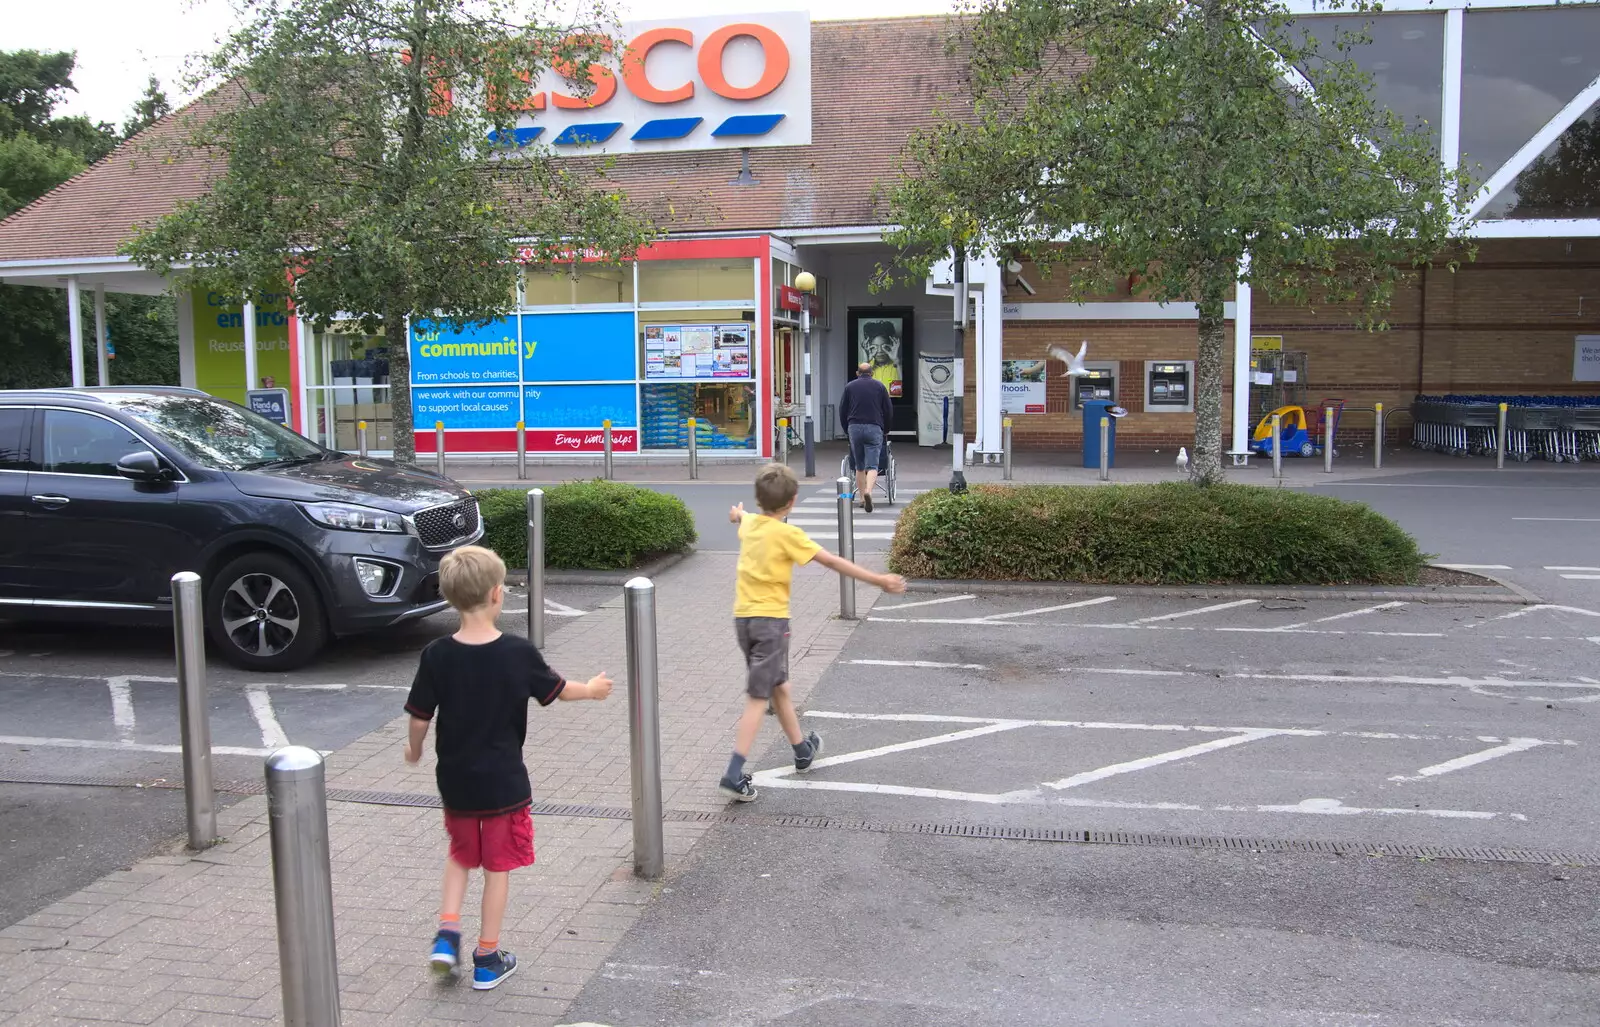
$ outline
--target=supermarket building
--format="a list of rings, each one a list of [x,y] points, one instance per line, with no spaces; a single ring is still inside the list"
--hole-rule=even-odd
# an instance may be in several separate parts
[[[481,330],[418,322],[410,330],[411,391],[418,453],[433,452],[435,422],[443,422],[450,453],[510,454],[521,420],[532,454],[597,452],[602,421],[610,420],[619,453],[684,449],[690,416],[700,423],[699,446],[757,460],[774,452],[779,417],[798,425],[805,403],[801,305],[809,305],[817,435],[836,438],[835,402],[859,360],[870,360],[892,392],[900,443],[940,444],[949,434],[947,395],[962,384],[966,440],[981,453],[999,452],[1002,417],[1012,417],[1018,447],[1077,448],[1084,398],[1111,398],[1129,411],[1118,427],[1122,447],[1174,446],[1193,438],[1194,307],[1143,301],[1135,281],[1108,295],[1070,302],[1058,280],[987,257],[970,262],[973,310],[959,354],[947,281],[872,292],[867,284],[892,258],[878,186],[892,181],[908,133],[965,102],[963,58],[947,49],[947,17],[813,22],[799,11],[625,25],[623,35],[644,59],[605,83],[590,108],[552,103],[517,129],[518,141],[548,143],[556,153],[616,154],[611,177],[669,233],[621,268],[586,259],[553,274],[529,267],[500,320]],[[1393,0],[1373,22],[1373,41],[1354,55],[1375,80],[1378,101],[1430,126],[1445,162],[1479,164],[1475,264],[1416,272],[1396,294],[1383,333],[1364,330],[1353,309],[1270,306],[1241,288],[1228,307],[1236,342],[1223,420],[1234,449],[1263,411],[1286,402],[1406,406],[1415,394],[1484,393],[1585,396],[1600,393],[1600,194],[1572,165],[1600,145],[1600,5],[1515,0]],[[374,451],[390,449],[388,366],[381,339],[307,330],[283,294],[246,311],[222,295],[178,297],[182,382],[240,402],[281,389],[283,418],[294,428],[335,448],[354,449],[357,421],[375,423]],[[0,281],[75,291],[73,383],[117,382],[92,301],[105,292],[160,294],[164,281],[116,254],[132,228],[206,188],[205,170],[192,160],[169,165],[135,159],[143,136],[0,224]],[[1088,340],[1091,378],[1069,380],[1045,349]],[[1296,14],[1318,27],[1330,20],[1310,0],[1294,0]],[[794,287],[802,270],[818,282],[809,298]],[[1352,414],[1344,430],[1358,435],[1373,422]],[[173,116],[146,132],[174,132]]]

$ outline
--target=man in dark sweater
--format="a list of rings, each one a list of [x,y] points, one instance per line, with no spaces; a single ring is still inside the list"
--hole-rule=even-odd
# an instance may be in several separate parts
[[[892,416],[891,398],[885,386],[872,376],[872,364],[864,362],[859,365],[858,376],[845,387],[839,406],[840,420],[848,436],[856,480],[856,495],[868,513],[873,511],[872,492],[884,455],[885,439]]]

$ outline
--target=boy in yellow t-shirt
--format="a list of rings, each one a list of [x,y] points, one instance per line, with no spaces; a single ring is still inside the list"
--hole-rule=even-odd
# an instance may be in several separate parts
[[[719,787],[724,794],[744,803],[757,798],[757,791],[743,768],[762,722],[769,700],[793,749],[796,771],[809,771],[823,743],[816,731],[803,738],[788,686],[789,610],[790,586],[794,565],[812,562],[894,593],[905,592],[905,581],[898,575],[878,574],[823,549],[801,529],[784,521],[795,505],[799,487],[795,474],[785,465],[769,464],[756,475],[755,493],[761,514],[746,513],[742,503],[730,509],[730,521],[739,525],[740,548],[734,613],[736,634],[748,668],[746,706],[737,727],[734,751]]]

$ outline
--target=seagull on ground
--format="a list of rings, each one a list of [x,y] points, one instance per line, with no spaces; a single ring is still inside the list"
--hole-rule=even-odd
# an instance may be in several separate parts
[[[1185,447],[1181,447],[1177,456],[1176,463],[1179,469],[1186,471],[1189,464],[1189,458]]]
[[[1049,346],[1050,355],[1068,365],[1068,369],[1063,377],[1073,377],[1086,376],[1090,373],[1084,364],[1088,342],[1084,340],[1075,356],[1060,346]]]

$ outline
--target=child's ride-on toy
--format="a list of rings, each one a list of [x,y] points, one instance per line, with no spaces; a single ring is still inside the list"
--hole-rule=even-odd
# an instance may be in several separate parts
[[[1250,448],[1257,453],[1270,456],[1272,449],[1272,418],[1275,414],[1280,420],[1281,452],[1286,455],[1297,455],[1308,458],[1322,453],[1322,446],[1318,440],[1319,418],[1315,421],[1308,417],[1306,410],[1299,406],[1285,406],[1276,409],[1261,419],[1254,432]],[[1343,401],[1328,403],[1335,409],[1333,427],[1336,432]]]

